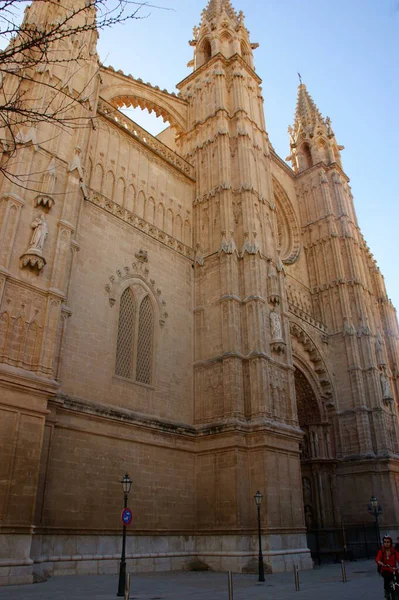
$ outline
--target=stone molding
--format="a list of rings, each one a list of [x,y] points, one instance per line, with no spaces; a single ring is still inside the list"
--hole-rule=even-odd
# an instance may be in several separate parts
[[[299,257],[301,249],[301,231],[292,205],[288,196],[279,182],[274,176],[272,179],[273,185],[274,197],[276,204],[276,212],[280,226],[282,229],[283,245],[281,249],[282,253],[281,259],[283,263],[289,265],[295,263]]]
[[[185,257],[194,261],[194,250],[158,228],[117,203],[108,199],[92,189],[87,198],[87,201],[126,223],[144,233]]]
[[[293,337],[296,338],[301,345],[308,356],[310,361],[313,365],[313,369],[320,386],[324,400],[328,401],[328,405],[335,406],[333,398],[333,386],[324,360],[316,345],[306,331],[298,324],[290,320],[290,332]]]
[[[174,152],[164,144],[118,110],[103,100],[100,100],[98,106],[98,113],[130,135],[137,141],[153,152],[161,158],[166,161],[180,172],[193,181],[195,180],[195,170],[193,166],[189,164],[186,160]]]

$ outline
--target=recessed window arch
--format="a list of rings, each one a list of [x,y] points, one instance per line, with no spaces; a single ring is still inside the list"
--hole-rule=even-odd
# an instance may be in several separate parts
[[[245,62],[252,68],[251,51],[248,45],[242,40],[240,46],[241,44],[241,55]]]
[[[302,144],[301,149],[303,157],[303,165],[304,169],[308,169],[308,168],[312,167],[313,162],[312,159],[311,151],[309,146],[307,143],[303,143],[305,144]]]
[[[202,43],[198,50],[196,62],[196,68],[197,68],[209,61],[212,56],[212,49],[211,44],[208,38],[205,38]]]
[[[153,378],[154,327],[155,320],[154,307],[150,295],[144,287],[139,284],[135,284],[126,288],[121,295],[119,309],[115,369],[115,375],[142,384],[151,385]]]

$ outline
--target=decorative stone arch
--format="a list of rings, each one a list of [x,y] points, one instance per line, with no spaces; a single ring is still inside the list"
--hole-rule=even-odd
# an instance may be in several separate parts
[[[253,66],[252,53],[250,45],[243,39],[240,41],[241,56],[248,66],[252,67]]]
[[[109,277],[109,283],[106,284],[105,289],[109,299],[110,307],[114,306],[117,298],[120,297],[124,290],[128,287],[135,281],[141,281],[144,287],[152,297],[159,319],[159,325],[163,327],[168,316],[166,309],[166,302],[162,296],[162,291],[156,286],[156,282],[150,278],[149,270],[146,265],[148,259],[146,251],[140,250],[136,253],[137,261],[132,263],[130,266],[126,266],[122,269],[117,269],[116,274]]]
[[[317,157],[318,162],[323,162],[327,165],[331,163],[330,159],[329,146],[328,140],[323,136],[319,134],[316,140],[316,147],[318,156]]]
[[[298,423],[303,433],[303,438],[299,448],[300,454],[303,500],[305,523],[308,530],[324,526],[337,520],[337,499],[335,495],[336,467],[335,468],[336,449],[334,427],[336,422],[328,410],[329,406],[325,401],[326,390],[318,370],[323,361],[316,347],[305,332],[291,323],[295,327],[291,331],[301,347],[296,349],[293,343],[293,356],[296,403],[298,418]]]
[[[203,39],[198,46],[196,50],[196,68],[200,67],[210,60],[212,56],[212,47],[210,39],[206,35]]]
[[[276,211],[281,258],[284,264],[293,264],[299,257],[301,247],[300,236],[300,228],[294,210],[286,192],[278,181],[273,176],[273,184],[274,198],[276,206]]]
[[[166,311],[166,303],[162,298],[162,291],[156,287],[155,281],[150,278],[147,266],[148,256],[146,250],[140,249],[136,253],[137,262],[116,271],[116,275],[109,276],[109,283],[105,286],[111,308],[115,306],[113,313],[112,327],[113,351],[114,360],[113,369],[114,376],[118,377],[137,385],[142,385],[153,388],[156,381],[156,365],[158,361],[157,356],[160,350],[160,342],[161,330],[168,315]]]
[[[220,38],[220,42],[221,46],[220,48],[221,52],[226,58],[230,58],[232,56],[233,52],[233,37],[231,33],[228,29],[226,29],[221,33]]]
[[[295,372],[294,376],[296,391],[298,382],[308,385],[309,391],[309,395],[310,401],[306,407],[299,406],[300,399],[297,397],[298,420],[301,427],[304,421],[301,410],[307,411],[307,418],[305,419],[308,424],[319,422],[327,422],[328,418],[325,405],[322,400],[323,392],[318,377],[306,360],[298,354],[294,352],[293,361]]]
[[[293,346],[293,353],[296,360],[300,359],[301,355],[306,358],[306,363],[312,366],[312,373],[318,384],[321,393],[321,397],[324,401],[327,407],[334,407],[334,388],[324,360],[317,346],[306,331],[296,322],[290,322],[290,331],[292,338],[301,346],[301,353],[296,353]]]
[[[187,129],[187,104],[185,100],[151,85],[140,80],[135,80],[131,75],[127,76],[120,71],[116,72],[110,67],[101,67],[101,79],[102,83],[100,91],[101,98],[113,106],[118,109],[124,106],[140,107],[142,109],[146,109],[155,113],[157,117],[161,117],[180,133],[184,133]]]

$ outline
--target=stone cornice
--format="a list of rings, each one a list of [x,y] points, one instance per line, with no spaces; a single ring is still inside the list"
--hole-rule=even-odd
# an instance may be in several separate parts
[[[347,183],[349,183],[350,179],[339,165],[339,164],[335,162],[328,165],[321,161],[312,166],[305,170],[293,175],[298,182],[305,175],[312,173],[322,168],[327,172],[334,170],[338,171],[340,173]]]
[[[270,145],[270,154],[272,158],[273,161],[285,170],[285,172],[289,174],[293,179],[295,178],[295,174],[293,170],[290,166],[286,164],[284,160],[275,152],[274,148]]]
[[[82,416],[94,416],[98,418],[121,423],[151,430],[161,431],[166,434],[171,434],[190,439],[200,438],[223,434],[228,435],[270,434],[292,438],[296,437],[299,442],[304,436],[298,427],[284,423],[278,423],[263,417],[257,417],[252,421],[236,418],[226,419],[212,423],[190,425],[179,422],[159,418],[118,407],[111,406],[59,393],[49,402],[58,410]]]
[[[43,376],[31,371],[4,363],[0,363],[0,379],[2,386],[11,389],[15,389],[22,390],[27,393],[41,397],[47,397],[56,393],[59,388],[59,382],[55,381],[54,379]]]
[[[235,62],[239,62],[242,67],[247,71],[248,75],[252,76],[260,86],[262,82],[261,78],[257,75],[255,71],[249,67],[249,66],[239,54],[234,55],[228,59],[220,53],[218,53],[203,65],[194,71],[184,79],[177,84],[176,87],[179,90],[186,85],[192,80],[195,79],[209,68],[215,65],[220,61],[227,67]]]
[[[102,209],[114,217],[121,220],[130,226],[134,227],[143,233],[148,235],[170,249],[175,251],[190,260],[194,260],[194,253],[193,249],[168,234],[132,212],[107,198],[94,190],[90,190],[90,193],[86,201]]]
[[[51,288],[44,289],[36,286],[28,281],[20,279],[16,277],[7,271],[0,268],[0,273],[5,279],[22,288],[25,290],[27,289],[35,293],[43,295],[45,297],[50,297],[57,298],[62,301],[66,300],[66,296],[62,291]]]

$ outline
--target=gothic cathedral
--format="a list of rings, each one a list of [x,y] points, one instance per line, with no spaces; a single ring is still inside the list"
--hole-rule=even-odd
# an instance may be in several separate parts
[[[31,89],[38,89],[44,105],[54,85],[67,81],[69,93],[80,100],[68,108],[73,124],[66,130],[52,121],[21,125],[16,136],[17,151],[10,167],[15,177],[2,178],[0,189],[0,583],[30,582],[34,573],[117,573],[121,539],[122,478],[126,471],[134,482],[128,499],[135,518],[128,532],[127,559],[130,570],[188,569],[198,562],[216,570],[252,571],[257,564],[257,525],[254,493],[262,492],[261,517],[265,567],[272,571],[312,567],[306,531],[367,520],[367,501],[376,493],[384,506],[384,528],[392,529],[399,521],[398,379],[399,375],[399,333],[395,310],[387,297],[382,275],[359,229],[348,179],[330,120],[322,116],[303,82],[299,85],[295,119],[290,131],[290,166],[275,153],[266,132],[261,83],[255,71],[252,44],[241,13],[227,0],[209,0],[191,42],[194,52],[191,74],[178,84],[175,95],[100,64],[96,49],[97,32],[83,27],[72,39],[85,60],[43,63],[32,76]],[[152,109],[171,125],[155,138],[118,110],[128,106]],[[57,17],[60,5],[33,0],[23,19],[32,26]],[[11,92],[15,75],[5,75],[1,94]],[[55,41],[58,52],[68,52],[62,41]]]

